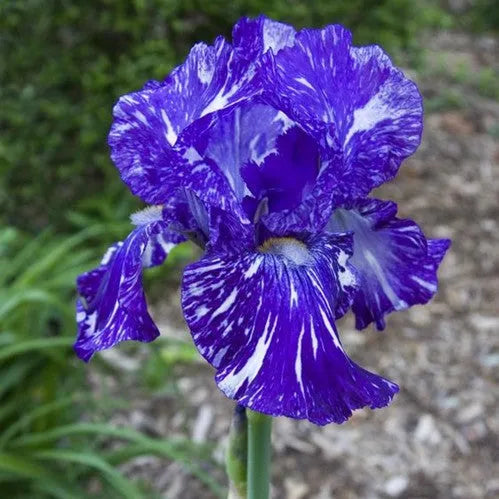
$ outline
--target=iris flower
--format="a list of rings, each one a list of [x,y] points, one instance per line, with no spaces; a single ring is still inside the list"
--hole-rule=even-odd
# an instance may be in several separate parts
[[[264,18],[243,19],[234,27],[232,44],[219,36],[212,45],[195,44],[184,62],[162,81],[148,81],[141,90],[121,97],[114,108],[109,141],[111,156],[126,185],[149,206],[131,217],[135,227],[127,239],[110,247],[99,267],[78,277],[76,354],[87,362],[94,353],[125,340],[152,341],[160,334],[148,311],[142,283],[142,269],[162,264],[175,244],[191,239],[205,250],[200,260],[185,267],[182,286],[182,310],[198,351],[216,370],[215,381],[224,394],[244,406],[269,415],[308,419],[317,424],[346,421],[356,408],[387,406],[398,389],[397,385],[360,367],[347,356],[334,322],[352,309],[359,330],[372,323],[383,330],[386,314],[428,302],[437,290],[437,269],[449,245],[449,240],[427,239],[415,221],[396,218],[397,204],[368,196],[372,190],[395,176],[401,164],[419,146],[422,130],[422,99],[415,84],[404,76],[379,46],[354,47],[350,31],[339,25],[296,31],[292,27]]]

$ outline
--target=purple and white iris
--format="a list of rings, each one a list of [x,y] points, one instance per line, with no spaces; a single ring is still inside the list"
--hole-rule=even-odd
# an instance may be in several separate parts
[[[352,47],[350,31],[338,25],[296,32],[292,27],[262,17],[242,20],[234,27],[232,45],[220,36],[211,47],[202,43],[193,47],[185,62],[162,81],[150,81],[139,91],[123,96],[116,105],[109,140],[112,158],[131,191],[151,206],[131,217],[135,227],[129,236],[109,249],[99,267],[78,278],[77,320],[79,331],[74,350],[86,362],[96,352],[125,340],[152,341],[160,334],[148,312],[142,284],[142,268],[161,264],[175,245],[190,238],[206,250],[202,258],[185,269],[182,287],[182,309],[198,350],[216,370],[216,383],[226,395],[246,407],[271,415],[306,418],[316,424],[343,423],[357,407],[385,407],[399,388],[393,383],[358,366],[345,353],[334,322],[352,308],[358,329],[373,323],[383,330],[385,314],[429,301],[437,289],[437,268],[450,244],[448,240],[427,240],[416,222],[396,217],[396,204],[368,197],[371,190],[394,177],[402,161],[416,150],[422,134],[422,100],[415,84],[403,76],[379,46]]]

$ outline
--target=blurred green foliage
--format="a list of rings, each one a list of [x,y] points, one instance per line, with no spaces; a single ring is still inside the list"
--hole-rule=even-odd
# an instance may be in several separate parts
[[[231,26],[242,15],[254,16],[261,13],[298,26],[319,26],[338,21],[353,29],[356,43],[380,43],[392,54],[402,49],[417,50],[417,35],[426,27],[447,24],[449,18],[429,0],[352,0],[348,1],[280,0],[211,0],[91,0],[87,2],[74,2],[59,0],[5,0],[0,3],[0,141],[0,211],[4,222],[34,231],[48,224],[60,229],[67,228],[67,209],[90,214],[105,210],[111,220],[122,220],[138,203],[126,191],[108,157],[106,138],[111,121],[112,106],[119,96],[139,88],[147,79],[164,77],[174,65],[180,63],[194,42],[201,40],[211,42],[218,33],[230,36]]]
[[[0,231],[0,487],[2,497],[29,498],[54,497],[68,499],[86,498],[90,489],[95,489],[92,497],[121,497],[135,499],[154,496],[151,487],[130,481],[114,467],[140,455],[152,455],[182,462],[188,471],[202,481],[215,496],[223,496],[223,487],[204,469],[211,460],[209,450],[188,441],[153,438],[131,429],[106,424],[106,404],[95,400],[85,378],[83,364],[75,358],[71,348],[74,338],[73,288],[76,276],[94,264],[98,245],[94,241],[103,235],[104,225],[95,225],[66,238],[47,230],[36,237],[28,237],[17,229],[5,228]],[[166,346],[158,351],[165,361],[154,365],[167,375],[172,362],[189,362],[195,353],[193,345],[176,342],[171,349]]]
[[[499,10],[497,0],[475,0],[466,3],[464,10],[456,17],[455,24],[458,27],[465,30],[471,30],[475,32],[484,32],[488,31],[497,33],[499,30]]]

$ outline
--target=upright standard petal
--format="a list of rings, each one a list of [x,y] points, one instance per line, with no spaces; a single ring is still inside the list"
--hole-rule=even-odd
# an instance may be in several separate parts
[[[123,241],[112,246],[105,255],[99,267],[79,276],[77,283],[78,292],[80,296],[76,303],[78,330],[78,335],[74,347],[77,354],[83,361],[88,361],[95,352],[109,348],[121,341],[130,340],[149,342],[154,340],[160,333],[149,315],[142,285],[142,268],[161,264],[172,247],[184,239],[179,235],[169,232],[164,221],[154,221],[146,225],[139,226]]]
[[[233,46],[221,37],[217,38],[212,46],[201,43],[194,46],[183,64],[174,69],[162,82],[148,81],[142,90],[121,97],[113,109],[114,118],[109,137],[112,158],[119,170],[123,179],[134,193],[150,204],[164,203],[171,190],[171,185],[165,185],[163,177],[172,177],[166,172],[179,161],[179,156],[171,151],[182,145],[184,150],[189,148],[205,130],[217,122],[216,113],[229,109],[237,103],[244,103],[262,91],[259,76],[259,61],[262,55],[270,49],[276,52],[293,43],[295,31],[292,27],[261,17],[255,20],[243,19],[235,26],[233,34],[234,42]],[[251,126],[255,129],[256,121]]]
[[[351,33],[340,25],[333,25],[320,30],[302,30],[296,36],[293,46],[284,48],[274,57],[268,55],[264,80],[266,88],[264,97],[269,103],[282,110],[316,137],[323,146],[340,154],[340,161],[333,165],[338,175],[337,189],[348,199],[366,195],[371,189],[392,178],[403,160],[415,151],[420,141],[422,130],[422,100],[416,86],[394,67],[386,54],[379,46],[356,47],[351,46]]]
[[[360,285],[353,302],[353,311],[356,317],[356,326],[359,330],[374,322],[381,331],[385,326],[384,316],[393,311],[405,309],[415,304],[426,304],[437,291],[437,269],[451,242],[447,239],[427,240],[416,222],[396,218],[397,207],[395,203],[373,199],[356,201],[348,207],[335,210],[327,228],[331,232],[348,230],[354,233],[354,251],[351,262],[357,271]]]
[[[212,47],[201,43],[194,46],[184,63],[173,71],[163,82],[148,82],[143,90],[121,97],[113,110],[114,118],[109,137],[112,158],[130,189],[148,203],[159,203],[165,201],[164,187],[161,183],[162,177],[167,176],[166,171],[177,163],[178,157],[170,151],[182,142],[180,137],[184,130],[188,137],[194,136],[211,123],[210,114],[227,108],[260,92],[260,87],[255,81],[255,60],[238,57],[232,46],[220,36]],[[195,130],[189,134],[186,130],[190,125],[200,120]],[[189,145],[189,138],[183,143]]]
[[[270,50],[275,54],[285,47],[292,46],[294,43],[296,32],[292,26],[266,18],[262,15],[255,19],[243,18],[235,25],[232,34],[235,47],[241,57],[253,58],[261,55]]]
[[[319,149],[315,140],[304,132],[301,128],[294,126],[278,137],[275,142],[275,147],[263,162],[250,161],[244,164],[241,173],[254,199],[256,205],[266,197],[269,212],[279,211],[295,208],[310,191],[319,173]]]
[[[382,407],[388,404],[398,389],[394,384],[361,368],[346,356],[334,324],[336,301],[353,292],[354,278],[347,261],[351,248],[351,235],[319,235],[304,242],[289,238],[270,239],[256,251],[220,252],[213,251],[200,261],[186,268],[183,281],[182,302],[185,317],[199,351],[217,369],[216,382],[224,393],[246,407],[275,416],[306,418],[315,423],[344,422],[355,409],[365,406]]]
[[[279,211],[270,211],[262,217],[262,223],[275,235],[282,236],[298,233],[318,233],[322,231],[329,219],[333,209],[341,200],[334,191],[337,184],[337,179],[331,164],[337,159],[330,156],[328,152],[313,146],[309,142],[308,153],[308,160],[304,163],[295,163],[293,168],[285,167],[281,172],[283,176],[294,169],[301,169],[295,189],[285,189],[288,200],[293,200],[293,203],[288,203],[286,209]],[[280,164],[286,165],[285,161],[281,161],[281,154],[284,158],[290,154],[278,149],[276,157],[270,159],[269,163],[273,163],[274,167]],[[293,182],[288,179],[278,182],[285,187],[292,186]],[[282,193],[279,193],[277,206],[283,207],[282,198]],[[282,141],[279,145],[289,146],[287,142]]]
[[[281,111],[252,99],[241,104],[235,105],[229,110],[218,114],[209,127],[198,123],[193,124],[190,130],[196,132],[189,141],[202,157],[212,161],[226,177],[238,200],[242,200],[243,196],[249,192],[241,175],[241,167],[249,161],[259,166],[268,155],[275,152],[277,139],[293,126],[293,122]]]

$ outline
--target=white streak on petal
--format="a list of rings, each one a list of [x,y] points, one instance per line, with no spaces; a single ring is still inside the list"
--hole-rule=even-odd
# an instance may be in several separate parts
[[[389,119],[393,121],[407,114],[407,109],[394,107],[390,102],[384,102],[382,94],[385,88],[381,88],[378,93],[373,96],[366,104],[363,108],[357,109],[354,111],[352,124],[345,138],[344,144],[347,144],[352,136],[359,131],[363,131],[370,130],[385,119]]]
[[[207,265],[203,267],[198,268],[196,271],[196,273],[204,273],[209,272],[213,270],[217,270],[222,268],[222,266],[220,263],[216,263],[216,264]]]
[[[293,307],[297,305],[298,303],[298,297],[295,286],[293,280],[294,279],[290,279],[290,307]]]
[[[150,125],[147,119],[144,114],[140,111],[136,110],[134,113],[134,116],[145,125],[147,126],[151,126]]]
[[[259,339],[253,353],[248,359],[242,368],[237,373],[233,371],[222,380],[219,385],[222,390],[234,395],[246,379],[250,384],[257,375],[262,366],[265,357],[271,342],[273,334],[277,325],[278,319],[277,315],[271,330],[270,327],[270,316],[269,314],[263,333]]]
[[[222,360],[229,348],[229,346],[225,346],[218,351],[213,360],[213,363],[214,367],[218,368]]]
[[[310,331],[311,335],[312,343],[314,358],[316,358],[317,354],[318,342],[313,322],[313,318],[311,316],[310,321]]]
[[[169,144],[173,146],[176,142],[177,138],[177,135],[169,118],[167,114],[163,108],[161,111],[161,115],[162,119],[165,124],[166,128],[165,136]]]
[[[238,291],[236,287],[231,293],[224,301],[213,313],[211,319],[215,319],[214,318],[230,309],[230,308],[235,302]]]
[[[424,288],[430,291],[431,292],[435,292],[437,288],[437,287],[434,283],[430,283],[422,279],[417,276],[414,275],[410,278]]]
[[[262,262],[262,258],[259,257],[254,260],[250,266],[246,271],[243,276],[247,279],[250,278],[254,275],[255,275],[259,268]]]
[[[104,255],[100,263],[102,264],[100,265],[107,265],[110,261],[113,255],[118,248],[118,247],[122,245],[121,241],[115,248],[114,246],[109,248]]]
[[[342,351],[343,351],[343,347],[341,345],[339,341],[336,333],[326,314],[322,308],[323,307],[319,307],[320,312],[325,326],[330,334],[336,347]]]
[[[397,310],[402,309],[407,307],[407,303],[399,298],[393,290],[386,277],[384,272],[376,258],[366,247],[363,250],[364,257],[369,264],[375,273],[380,283],[381,287],[388,298],[395,308]]]
[[[314,90],[314,87],[303,77],[298,77],[294,79],[306,87],[310,88],[310,89]]]
[[[210,312],[210,310],[204,305],[202,305],[196,309],[195,314],[197,319],[199,319],[206,315],[206,314]]]
[[[299,335],[297,347],[297,352],[295,362],[295,373],[298,383],[303,394],[304,394],[304,390],[302,378],[302,343],[303,337],[305,330],[305,325],[303,324]]]

